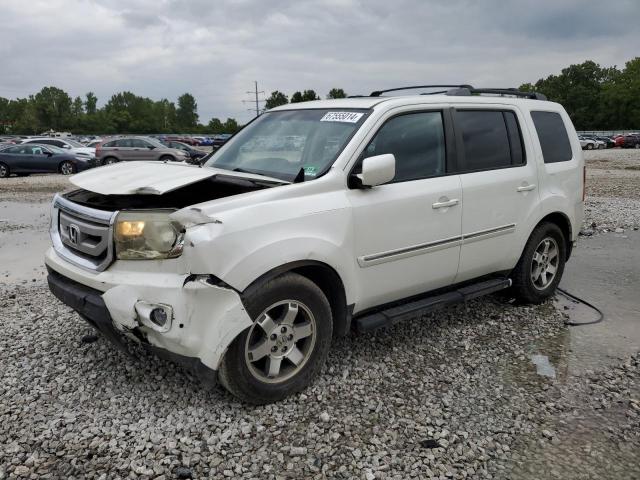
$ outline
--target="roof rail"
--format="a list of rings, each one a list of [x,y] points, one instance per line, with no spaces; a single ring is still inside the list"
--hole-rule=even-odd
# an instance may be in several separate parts
[[[464,89],[475,90],[471,85],[460,84],[452,85],[444,85],[427,85],[411,86],[394,88],[383,90],[373,91],[370,95],[370,97],[380,97],[384,93],[392,92],[397,91],[414,89],[433,88],[451,88]]]
[[[455,90],[450,90],[446,92],[446,95],[455,96],[461,96],[489,94],[493,94],[503,96],[512,96],[531,99],[542,100],[547,100],[547,97],[543,94],[536,92],[526,92],[520,91],[514,88],[478,88],[480,89],[462,87]]]

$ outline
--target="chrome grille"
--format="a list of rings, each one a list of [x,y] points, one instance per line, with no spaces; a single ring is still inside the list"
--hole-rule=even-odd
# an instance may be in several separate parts
[[[113,260],[113,237],[112,224],[117,212],[108,212],[90,208],[71,202],[63,197],[56,195],[52,206],[51,225],[50,233],[54,248],[58,254],[70,262],[83,268],[96,271],[101,271],[107,268]]]

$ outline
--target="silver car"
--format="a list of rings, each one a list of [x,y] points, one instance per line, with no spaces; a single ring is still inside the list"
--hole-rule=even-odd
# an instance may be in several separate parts
[[[121,138],[109,139],[96,147],[96,157],[100,165],[106,165],[116,163],[122,161],[186,161],[189,157],[188,153],[181,150],[167,147],[155,139],[148,137],[119,137]]]

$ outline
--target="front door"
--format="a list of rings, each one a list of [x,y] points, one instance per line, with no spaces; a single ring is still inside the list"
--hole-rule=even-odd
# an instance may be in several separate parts
[[[460,181],[458,175],[447,175],[447,153],[443,111],[412,111],[390,117],[377,132],[360,158],[389,153],[394,154],[396,161],[396,176],[390,183],[367,189],[350,189],[348,193],[352,208],[355,250],[354,254],[358,275],[356,312],[450,284],[456,275],[459,262],[462,200]]]

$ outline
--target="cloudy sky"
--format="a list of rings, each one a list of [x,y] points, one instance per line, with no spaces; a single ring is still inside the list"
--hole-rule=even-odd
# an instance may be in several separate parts
[[[49,85],[61,87],[73,96],[95,91],[101,106],[115,92],[126,90],[155,99],[168,98],[175,101],[179,94],[189,92],[195,95],[201,120],[205,123],[213,116],[245,121],[251,118],[245,92],[252,89],[254,79],[267,94],[276,88],[290,95],[294,90],[311,88],[324,97],[331,87],[341,87],[351,94],[361,94],[380,88],[420,83],[469,83],[480,86],[515,86],[557,72],[569,64],[591,59],[603,65],[619,65],[640,54],[640,0],[538,0],[534,1],[468,0],[21,0],[0,0],[0,96],[11,98],[25,96]]]

